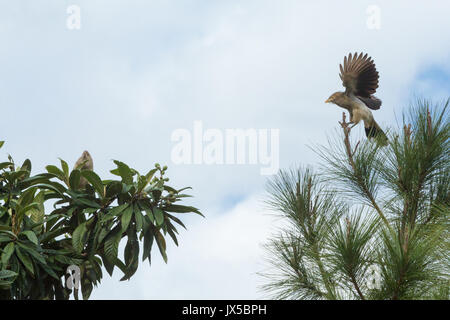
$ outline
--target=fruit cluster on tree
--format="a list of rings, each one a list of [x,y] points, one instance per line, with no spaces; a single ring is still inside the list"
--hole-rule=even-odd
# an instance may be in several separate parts
[[[0,163],[0,299],[69,299],[72,293],[77,300],[81,291],[82,298],[88,299],[92,291],[101,281],[104,268],[111,276],[116,266],[123,272],[122,280],[130,279],[137,270],[140,259],[151,261],[152,247],[158,247],[161,256],[167,263],[166,244],[168,236],[178,245],[176,225],[186,228],[178,215],[184,213],[195,213],[201,215],[199,210],[191,206],[179,205],[180,200],[190,196],[182,192],[188,188],[176,189],[167,185],[169,179],[165,177],[167,167],[157,164],[145,176],[121,161],[114,161],[116,168],[110,171],[118,179],[102,180],[94,171],[75,168],[69,171],[69,165],[61,158],[60,166],[50,165],[46,167],[47,172],[32,175],[30,159],[25,160],[19,167],[9,155],[8,161]],[[66,279],[72,275],[66,272],[71,265],[79,268],[80,289],[66,286]],[[118,250],[121,240],[126,242],[123,254]],[[88,182],[85,186],[79,186],[83,178]]]

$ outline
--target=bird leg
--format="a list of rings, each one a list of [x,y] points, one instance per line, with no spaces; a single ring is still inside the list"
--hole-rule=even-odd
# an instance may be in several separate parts
[[[341,126],[345,126],[347,129],[349,125],[353,124],[354,125],[349,128],[349,129],[353,128],[356,124],[355,122],[354,124],[353,118],[351,113],[350,116],[350,121],[348,122],[346,122],[346,115],[344,111],[343,113],[343,121],[338,123],[342,124],[341,125]]]
[[[339,123],[343,129],[347,131],[348,133],[352,129],[354,125],[356,125],[353,121],[347,122],[346,121],[346,115],[344,111],[343,113],[342,122],[339,122]],[[349,127],[349,124],[353,124],[353,126]],[[350,120],[352,120],[351,118]]]

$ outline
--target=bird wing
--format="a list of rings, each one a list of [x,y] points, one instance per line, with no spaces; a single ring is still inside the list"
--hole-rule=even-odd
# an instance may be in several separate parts
[[[378,110],[380,107],[382,103],[382,101],[374,96],[372,95],[368,97],[357,96],[357,98],[361,100],[367,107],[373,110]]]
[[[372,58],[365,54],[363,57],[363,53],[353,55],[350,53],[348,57],[344,57],[344,63],[340,65],[340,77],[343,82],[343,85],[346,89],[346,95],[351,94],[365,98],[369,98],[375,93],[378,86],[378,82],[379,76]]]

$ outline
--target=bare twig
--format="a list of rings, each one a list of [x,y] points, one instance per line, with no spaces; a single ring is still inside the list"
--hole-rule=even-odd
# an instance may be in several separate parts
[[[427,125],[428,133],[427,131],[429,138],[431,135],[432,130],[432,126],[431,115],[429,110],[427,107]]]
[[[405,123],[404,127],[404,131],[405,137],[407,140],[408,141],[408,145],[411,146],[411,133],[412,135],[411,127],[411,123],[410,125],[409,123],[407,127]]]

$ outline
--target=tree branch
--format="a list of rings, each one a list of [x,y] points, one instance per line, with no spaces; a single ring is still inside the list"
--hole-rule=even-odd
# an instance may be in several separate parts
[[[365,300],[365,298],[363,294],[360,289],[355,277],[353,276],[355,275],[351,275],[350,279],[356,290],[361,299],[361,300]]]
[[[387,226],[390,227],[389,223],[387,219],[376,202],[375,199],[369,190],[363,178],[357,169],[353,158],[354,154],[351,147],[350,140],[350,133],[351,129],[346,121],[346,116],[344,111],[343,114],[343,121],[339,122],[343,130],[345,136],[344,141],[346,149],[346,153],[348,158],[349,163],[351,166],[359,184],[362,190],[371,203],[373,207]],[[356,147],[355,150],[356,152]]]

